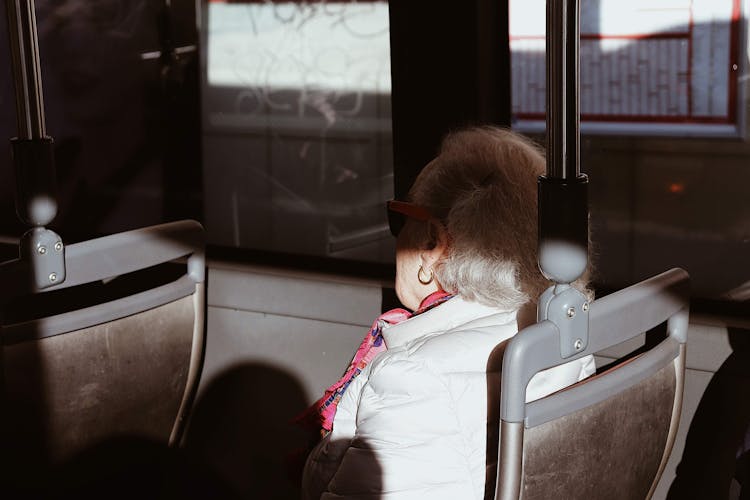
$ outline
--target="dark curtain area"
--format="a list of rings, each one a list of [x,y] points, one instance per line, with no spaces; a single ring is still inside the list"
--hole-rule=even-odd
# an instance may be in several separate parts
[[[441,138],[450,130],[466,125],[488,123],[504,126],[510,126],[510,56],[508,40],[508,1],[494,2],[483,0],[475,0],[458,5],[454,2],[434,1],[390,2],[393,126],[394,150],[395,192],[397,198],[403,198],[421,169],[436,154]]]

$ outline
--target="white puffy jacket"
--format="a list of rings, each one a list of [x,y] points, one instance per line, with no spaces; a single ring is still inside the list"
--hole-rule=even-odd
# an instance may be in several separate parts
[[[377,356],[349,386],[338,405],[332,432],[313,450],[306,463],[303,480],[303,499],[349,498],[378,500],[431,499],[483,499],[485,490],[488,413],[487,366],[489,355],[498,343],[517,333],[516,315],[456,297],[435,308],[384,330],[383,334],[388,350]],[[587,357],[537,374],[527,387],[527,402],[565,387],[593,373],[595,369],[593,358]]]

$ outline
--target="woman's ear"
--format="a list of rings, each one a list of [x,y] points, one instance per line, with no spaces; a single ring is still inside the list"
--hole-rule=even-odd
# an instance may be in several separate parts
[[[441,224],[431,221],[429,224],[430,243],[427,248],[421,250],[420,253],[422,264],[426,269],[431,269],[437,261],[441,259],[448,250],[448,236],[446,230]]]

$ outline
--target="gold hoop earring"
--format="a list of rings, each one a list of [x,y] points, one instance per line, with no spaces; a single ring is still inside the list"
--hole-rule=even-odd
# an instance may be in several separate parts
[[[430,284],[433,280],[433,272],[430,268],[429,272],[429,276],[425,278],[424,275],[426,275],[426,271],[424,270],[422,265],[420,265],[419,269],[417,274],[418,280],[421,284],[426,285]]]

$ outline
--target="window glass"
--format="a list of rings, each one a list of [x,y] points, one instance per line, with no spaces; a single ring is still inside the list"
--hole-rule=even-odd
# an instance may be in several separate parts
[[[580,104],[585,132],[608,133],[686,135],[737,135],[740,124],[738,110],[741,89],[737,85],[740,65],[741,13],[739,0],[638,0],[627,2],[616,0],[582,0],[581,5],[580,78]],[[520,1],[511,2],[511,44],[513,67],[513,109],[521,129],[538,130],[542,129],[545,109],[545,17],[538,14],[545,11],[545,0]]]
[[[171,220],[201,217],[200,123],[198,38],[195,4],[192,0],[174,0],[170,2],[149,2],[142,0],[36,0],[35,5],[47,133],[53,138],[58,190],[58,214],[51,226],[67,243]],[[12,81],[6,8],[0,11],[0,66],[4,72],[0,84],[0,102],[3,112],[0,121],[0,141],[3,153],[0,157],[0,233],[13,243],[27,228],[16,217],[14,206],[14,175],[9,139],[17,134],[14,85]]]
[[[393,173],[390,96],[390,60],[388,6],[386,2],[229,2],[209,1],[204,11],[203,151],[206,225],[210,245],[380,262],[393,260],[393,241],[388,232],[384,204],[393,194]]]
[[[581,82],[580,93],[582,116],[581,167],[590,177],[590,202],[595,280],[603,289],[615,289],[678,265],[690,273],[695,297],[744,302],[750,299],[750,149],[746,127],[747,100],[746,84],[748,63],[746,5],[738,0],[642,0],[624,3],[614,0],[582,0]],[[513,0],[511,4],[511,33],[514,127],[544,140],[544,49],[543,1]]]

